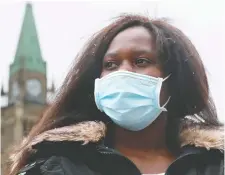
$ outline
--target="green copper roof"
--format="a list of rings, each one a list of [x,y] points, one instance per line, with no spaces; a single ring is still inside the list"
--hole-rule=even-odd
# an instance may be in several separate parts
[[[33,15],[32,5],[28,3],[26,6],[24,18],[21,30],[19,39],[15,56],[13,63],[10,66],[10,75],[11,75],[19,70],[24,66],[25,69],[46,74],[46,65],[45,61],[43,61],[37,32]],[[24,65],[21,65],[21,59],[24,59]]]

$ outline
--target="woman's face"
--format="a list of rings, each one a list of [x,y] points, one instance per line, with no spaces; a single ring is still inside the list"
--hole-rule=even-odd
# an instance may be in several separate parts
[[[140,26],[129,28],[119,33],[112,41],[103,59],[103,66],[102,70],[101,77],[118,70],[124,70],[133,72],[152,76],[157,77],[163,77],[163,73],[160,67],[160,65],[156,57],[156,52],[155,45],[153,41],[153,37],[148,30]]]
[[[155,77],[163,77],[163,72],[161,68],[158,60],[156,56],[156,51],[154,42],[153,37],[148,30],[143,27],[133,27],[125,30],[119,33],[112,41],[103,59],[103,66],[101,76],[102,77],[106,75],[115,71],[122,70],[129,71],[141,74],[143,74]],[[160,96],[160,100],[161,106],[166,101],[168,96],[165,93],[164,82],[163,85]]]

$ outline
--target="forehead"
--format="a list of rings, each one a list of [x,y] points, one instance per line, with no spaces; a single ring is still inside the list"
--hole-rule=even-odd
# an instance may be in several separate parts
[[[117,34],[113,40],[112,41],[109,47],[107,52],[117,52],[121,50],[121,49],[126,50],[145,50],[152,51],[154,50],[153,37],[151,33],[145,28],[141,26],[137,26],[133,27],[126,29],[123,31]]]

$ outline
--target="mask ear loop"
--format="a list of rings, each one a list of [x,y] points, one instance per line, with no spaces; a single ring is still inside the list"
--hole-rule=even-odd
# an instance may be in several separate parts
[[[160,107],[164,110],[163,111],[167,112],[167,109],[164,107],[167,105],[171,98],[171,97],[170,95],[168,99],[162,107]],[[163,82],[167,80],[171,75],[170,73],[168,76],[163,79]]]
[[[171,75],[170,73],[168,76],[163,79],[163,82],[167,80]]]
[[[163,111],[167,112],[167,109],[164,107],[167,105],[171,98],[171,95],[162,107],[160,107],[164,110]]]

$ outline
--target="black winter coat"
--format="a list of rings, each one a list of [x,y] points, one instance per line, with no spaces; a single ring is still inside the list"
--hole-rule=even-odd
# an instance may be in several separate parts
[[[141,173],[133,163],[114,149],[108,148],[101,142],[105,136],[106,126],[101,122],[96,122],[90,121],[76,124],[76,125],[64,127],[47,131],[34,138],[32,142],[27,146],[21,145],[21,149],[27,149],[31,151],[32,155],[27,165],[20,170],[20,175],[141,175]],[[180,137],[182,144],[181,153],[177,158],[168,168],[165,175],[224,175],[224,137],[223,128],[213,129],[199,128],[197,125],[194,127],[186,129],[181,132]],[[14,164],[15,166],[20,157],[14,157]]]

